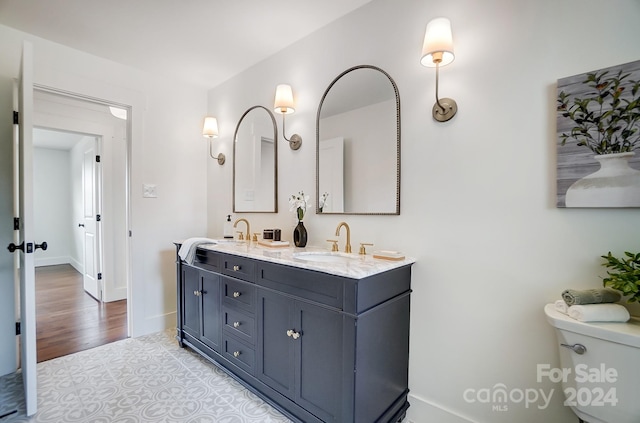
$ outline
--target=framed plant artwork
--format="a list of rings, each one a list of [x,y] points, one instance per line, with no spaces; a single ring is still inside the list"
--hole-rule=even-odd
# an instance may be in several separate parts
[[[559,79],[557,87],[557,207],[640,207],[640,138],[640,60],[620,65]]]

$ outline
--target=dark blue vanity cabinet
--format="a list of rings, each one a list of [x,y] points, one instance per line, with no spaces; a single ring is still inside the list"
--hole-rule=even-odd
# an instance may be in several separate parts
[[[202,354],[294,421],[307,423],[338,422],[348,423],[397,422],[403,418],[407,410],[409,333],[410,283],[411,275],[410,264],[360,279],[353,279],[322,272],[199,248],[193,266],[178,260],[178,319],[177,337],[181,346],[186,346]]]

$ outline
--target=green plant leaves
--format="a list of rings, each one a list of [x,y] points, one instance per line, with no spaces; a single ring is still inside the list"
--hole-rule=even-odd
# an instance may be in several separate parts
[[[608,268],[607,273],[609,277],[603,278],[603,285],[619,291],[625,296],[629,296],[627,301],[630,303],[640,301],[640,253],[625,252],[623,258],[618,258],[609,253],[600,257],[606,261],[602,265]]]

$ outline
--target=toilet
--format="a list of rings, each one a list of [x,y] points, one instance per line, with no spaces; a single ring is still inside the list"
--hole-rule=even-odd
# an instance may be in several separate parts
[[[549,369],[545,366],[542,377],[548,377],[551,381],[561,383],[564,396],[565,405],[570,407],[582,422],[591,423],[640,423],[640,319],[632,317],[627,323],[582,323],[556,310],[553,304],[547,304],[544,309],[547,320],[556,330],[561,369]]]

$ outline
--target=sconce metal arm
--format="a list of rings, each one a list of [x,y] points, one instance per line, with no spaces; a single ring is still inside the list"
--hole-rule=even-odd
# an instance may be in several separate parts
[[[302,140],[301,136],[297,134],[293,134],[289,139],[286,137],[285,122],[285,114],[282,114],[282,119],[283,123],[282,124],[283,128],[282,133],[284,139],[290,144],[290,148],[293,150],[297,150],[301,147]]]
[[[224,154],[220,153],[219,152],[218,156],[214,156],[212,150],[212,140],[213,139],[209,138],[209,151],[211,158],[212,158],[217,160],[219,165],[223,165],[225,162],[226,158]]]
[[[447,98],[439,99],[439,68],[440,62],[436,60],[436,88],[435,92],[436,100],[436,104],[433,106],[432,113],[434,119],[440,122],[444,122],[449,120],[456,114],[457,110],[457,104],[452,98]]]

